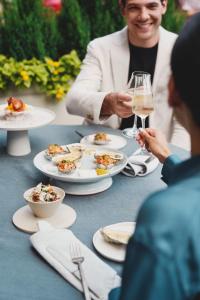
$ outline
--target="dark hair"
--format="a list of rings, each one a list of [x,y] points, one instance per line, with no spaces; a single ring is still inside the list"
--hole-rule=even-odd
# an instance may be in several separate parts
[[[192,115],[194,121],[200,126],[200,13],[197,13],[187,21],[185,25],[175,43],[174,47],[172,51],[171,60],[171,67],[174,80],[176,88],[182,100],[188,107]]]
[[[127,0],[121,0],[122,5],[125,7],[126,3]],[[165,0],[160,0],[162,4],[162,2]]]

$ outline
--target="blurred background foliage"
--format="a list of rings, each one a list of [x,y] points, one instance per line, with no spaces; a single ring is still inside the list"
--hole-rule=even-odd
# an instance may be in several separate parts
[[[186,14],[177,9],[177,6],[176,1],[172,0],[168,0],[168,6],[167,11],[163,18],[162,22],[162,26],[168,30],[174,32],[178,33],[181,29],[186,19]]]
[[[59,13],[55,13],[52,9],[44,7],[42,0],[0,0],[3,8],[0,21],[0,53],[9,57],[13,57],[19,61],[23,59],[30,59],[34,57],[38,59],[44,59],[44,57],[50,57],[57,60],[58,58],[74,49],[78,52],[80,58],[83,59],[85,54],[87,45],[90,40],[113,32],[121,29],[124,25],[124,21],[121,15],[118,5],[118,0],[62,0],[62,8]],[[185,20],[185,16],[181,12],[176,9],[174,0],[168,0],[168,10],[163,19],[163,27],[174,32],[179,32]]]
[[[40,0],[14,0],[10,1],[2,0],[1,2],[3,9],[0,21],[0,53],[18,60],[35,58],[42,59],[46,56],[54,58],[58,57],[58,45],[60,42],[61,37],[59,31],[57,23],[57,18],[53,11],[45,8]]]

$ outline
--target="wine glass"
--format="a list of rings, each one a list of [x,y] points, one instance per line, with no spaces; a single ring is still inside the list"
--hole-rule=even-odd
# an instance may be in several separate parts
[[[141,118],[142,126],[143,130],[145,127],[145,120],[148,115],[153,112],[154,108],[153,96],[152,92],[151,81],[151,76],[149,73],[143,72],[135,72],[134,77],[134,86],[132,100],[132,110],[135,114],[136,115]],[[146,152],[145,146],[143,146],[142,149],[143,152]]]
[[[122,134],[128,138],[132,138],[136,136],[138,132],[137,125],[137,115],[135,115],[134,120],[133,126],[131,128],[127,128],[123,129],[122,133],[124,133]],[[134,80],[134,75],[138,72],[133,72],[129,81],[127,85],[126,94],[130,95],[132,99],[133,96],[134,86],[135,85]]]

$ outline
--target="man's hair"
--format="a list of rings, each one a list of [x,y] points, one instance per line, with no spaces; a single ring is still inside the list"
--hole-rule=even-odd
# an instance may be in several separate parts
[[[187,21],[185,25],[175,43],[174,47],[172,51],[171,60],[171,67],[174,80],[176,88],[182,100],[187,106],[191,113],[194,121],[200,127],[200,13],[197,13]]]
[[[121,4],[125,7],[127,0],[121,0]],[[165,0],[160,0],[162,4],[162,2]]]

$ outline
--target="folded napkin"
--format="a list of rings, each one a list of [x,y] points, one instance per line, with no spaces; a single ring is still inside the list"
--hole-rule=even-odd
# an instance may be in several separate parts
[[[82,291],[82,286],[78,269],[78,266],[72,262],[71,253],[72,245],[78,244],[81,254],[84,258],[84,262],[82,264],[92,299],[99,300],[106,300],[111,289],[120,286],[121,282],[121,279],[114,270],[100,259],[88,248],[75,237],[71,230],[65,229],[56,229],[47,222],[45,221],[39,221],[38,224],[40,230],[31,236],[30,239],[34,247],[40,254],[45,259],[68,281],[75,287],[81,291]]]
[[[127,176],[133,177],[138,176],[144,176],[154,171],[157,167],[159,163],[159,161],[156,157],[149,153],[145,154],[141,153],[141,149],[137,149],[128,159],[128,162],[126,166],[121,172]]]

